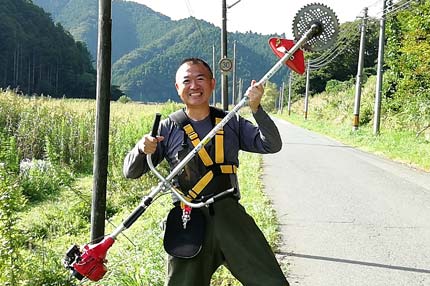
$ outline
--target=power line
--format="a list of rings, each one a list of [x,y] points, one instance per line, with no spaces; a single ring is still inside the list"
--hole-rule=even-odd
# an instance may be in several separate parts
[[[412,2],[418,2],[415,0],[410,0],[404,3],[403,3],[396,7],[396,4],[398,3],[394,3],[390,6],[385,9],[385,13],[381,16],[384,16],[396,13],[404,10],[410,8],[410,5],[408,5]],[[405,7],[406,6],[408,7]],[[392,8],[394,9],[391,9]]]
[[[384,0],[377,0],[367,6],[368,9],[373,8],[377,8],[379,9],[381,1],[386,1]],[[361,12],[363,12],[362,10]],[[363,9],[364,11],[364,8]]]
[[[318,57],[310,60],[312,63],[321,62],[323,61],[332,54],[336,50],[340,47],[340,42],[337,43],[337,44],[328,50],[323,53]]]
[[[315,59],[313,59],[309,61],[310,67],[310,69],[314,70],[323,67],[327,65],[331,62],[346,50],[346,49],[352,41],[351,37],[347,37],[348,34],[353,31],[356,27],[355,25],[351,25],[346,29],[342,32],[342,38],[338,40],[336,46],[324,53],[319,57]],[[337,49],[341,47],[343,48],[339,51]]]
[[[335,54],[329,59],[324,62],[321,62],[317,64],[310,63],[309,69],[314,70],[325,66],[329,64],[330,63],[341,54],[342,54],[344,50],[345,50],[347,46],[344,46],[344,48],[336,53],[337,54],[332,53]]]
[[[187,8],[189,15],[193,21],[194,24],[199,32],[202,39],[204,39],[205,38],[201,28],[200,24],[197,20],[193,15],[194,14],[190,3],[189,0],[184,0],[187,7]]]
[[[408,0],[401,4],[402,0],[400,0],[396,2],[386,6],[385,9],[381,10],[376,14],[376,18],[381,18],[387,15],[389,15],[403,10],[409,8],[408,4],[409,5],[412,2],[417,2],[417,0]],[[385,1],[387,0],[383,0],[381,1]]]
[[[193,13],[190,2],[188,1],[190,0],[185,0],[185,3],[187,7],[187,9],[191,17],[193,14]]]

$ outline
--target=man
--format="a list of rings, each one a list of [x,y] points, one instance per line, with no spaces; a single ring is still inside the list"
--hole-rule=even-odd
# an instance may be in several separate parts
[[[174,183],[189,201],[196,202],[205,197],[210,197],[234,187],[235,193],[212,204],[207,208],[189,210],[174,197],[175,206],[190,216],[190,220],[183,219],[173,223],[168,221],[167,230],[176,229],[177,233],[169,234],[168,241],[174,240],[188,230],[193,222],[198,220],[199,213],[203,218],[203,224],[196,227],[204,229],[204,237],[198,250],[187,256],[176,255],[165,242],[165,247],[168,254],[168,274],[166,286],[209,286],[213,274],[219,266],[224,264],[244,286],[284,286],[288,284],[267,241],[258,227],[239,202],[240,196],[235,169],[239,166],[238,155],[239,150],[260,153],[275,153],[281,149],[282,143],[277,128],[260,104],[264,89],[253,80],[247,91],[250,108],[258,126],[239,116],[232,118],[223,128],[185,167],[177,177]],[[124,175],[128,178],[137,178],[149,170],[146,160],[146,154],[150,154],[155,165],[165,158],[172,169],[188,154],[226,113],[210,106],[209,102],[216,83],[211,70],[206,62],[197,58],[189,58],[182,62],[176,73],[176,91],[185,105],[184,109],[170,115],[168,119],[162,121],[159,130],[159,136],[153,137],[148,134],[143,137],[127,155],[124,161]]]

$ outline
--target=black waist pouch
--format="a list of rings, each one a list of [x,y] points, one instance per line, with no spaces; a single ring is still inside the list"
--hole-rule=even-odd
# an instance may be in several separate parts
[[[169,255],[180,258],[193,258],[200,252],[205,234],[205,218],[201,209],[197,208],[193,208],[190,215],[191,219],[187,223],[184,230],[182,219],[182,210],[180,206],[176,206],[169,212],[166,223],[166,227],[164,235],[163,245],[165,250]]]

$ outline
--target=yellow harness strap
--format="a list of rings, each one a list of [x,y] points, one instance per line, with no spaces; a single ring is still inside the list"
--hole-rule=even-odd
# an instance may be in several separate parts
[[[194,186],[188,193],[186,196],[187,200],[190,201],[194,200],[204,189],[214,177],[214,172],[210,169]],[[215,136],[215,160],[216,164],[222,164],[224,161],[224,130],[220,129]],[[185,132],[191,141],[195,148],[200,142],[198,135],[194,130],[191,124],[186,124],[183,128]],[[203,163],[207,167],[214,165],[213,161],[205,148],[204,147],[199,150],[198,154]],[[237,171],[237,165],[219,165],[222,174],[235,174]],[[215,123],[218,124],[223,118],[215,118]],[[180,204],[183,206],[183,203]]]
[[[213,172],[210,170],[195,184],[193,188],[189,191],[188,196],[191,196],[194,200],[206,186],[213,178],[214,176]]]
[[[190,139],[194,147],[196,147],[200,142],[200,140],[197,133],[194,130],[191,124],[188,124],[183,127],[183,128],[186,133]],[[209,155],[204,147],[198,151],[199,158],[200,157],[206,167],[207,166],[213,165],[213,162]]]
[[[216,134],[215,137],[215,161],[218,165],[219,164],[224,162],[224,144],[223,140],[224,136],[224,131],[222,127]],[[220,118],[215,118],[215,124],[218,124],[222,119]]]

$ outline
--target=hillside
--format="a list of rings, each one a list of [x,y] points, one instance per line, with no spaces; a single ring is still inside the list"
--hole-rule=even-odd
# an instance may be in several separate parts
[[[26,93],[48,94],[54,97],[95,97],[95,82],[96,74],[91,61],[91,57],[84,43],[75,41],[71,35],[65,30],[61,24],[54,24],[49,15],[30,1],[22,0],[1,0],[0,5],[0,40],[0,87],[5,88],[9,86]]]
[[[136,100],[164,102],[168,99],[178,100],[173,84],[175,71],[178,64],[183,58],[193,56],[202,57],[212,64],[212,46],[215,45],[217,62],[220,57],[220,29],[211,24],[204,21],[191,18],[175,21],[143,5],[127,1],[114,0],[112,4],[112,76],[113,84],[117,85],[129,96]],[[97,42],[97,8],[96,1],[74,0],[34,0],[33,2],[52,14],[52,18],[63,25],[78,40],[85,41],[93,57],[95,58]],[[259,79],[277,60],[266,44],[270,36],[249,32],[247,33],[229,33],[229,55],[232,56],[232,41],[237,40],[237,77],[243,79],[245,84],[249,83],[252,78]],[[274,77],[273,81],[279,84],[286,75],[286,68]],[[216,81],[220,82],[219,75]],[[220,92],[218,84],[218,97]]]

